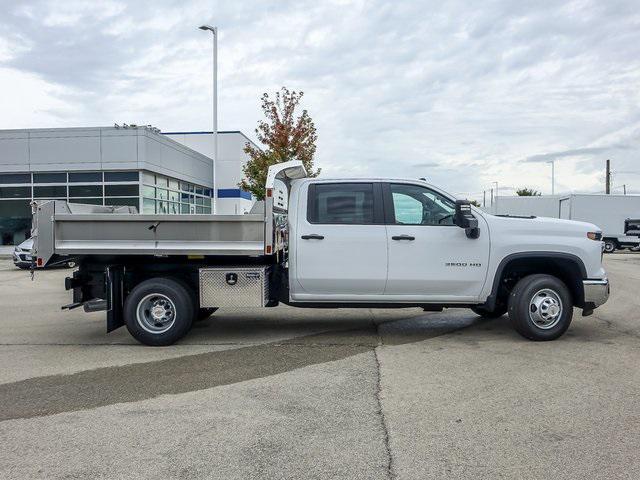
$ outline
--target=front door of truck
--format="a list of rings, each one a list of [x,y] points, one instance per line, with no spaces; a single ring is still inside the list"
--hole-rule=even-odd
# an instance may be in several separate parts
[[[483,219],[479,217],[480,235],[477,239],[467,238],[465,230],[454,224],[455,203],[444,195],[423,185],[406,183],[383,184],[389,255],[388,273],[385,296],[410,296],[426,301],[463,301],[476,299],[482,290],[487,272],[489,256],[489,231]]]
[[[381,184],[373,182],[339,182],[331,183],[319,182],[310,184],[301,193],[302,197],[306,195],[307,202],[301,202],[295,234],[295,280],[299,284],[292,286],[292,295],[301,300],[350,300],[365,299],[367,295],[383,295],[387,272],[387,242],[382,207]]]

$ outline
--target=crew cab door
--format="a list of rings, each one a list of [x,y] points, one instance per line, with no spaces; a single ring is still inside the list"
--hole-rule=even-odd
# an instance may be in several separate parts
[[[294,280],[298,284],[290,286],[292,298],[300,300],[336,300],[349,301],[366,300],[366,296],[383,295],[387,273],[387,239],[383,216],[381,184],[373,182],[351,182],[323,182],[311,183],[301,188],[296,227],[294,233],[295,251]]]
[[[480,295],[487,273],[489,254],[489,233],[485,221],[479,217],[480,235],[477,239],[468,238],[464,229],[454,224],[455,203],[444,195],[423,185],[407,183],[384,183],[383,188],[389,255],[388,273],[385,296],[405,296],[426,301],[464,301],[476,299]]]

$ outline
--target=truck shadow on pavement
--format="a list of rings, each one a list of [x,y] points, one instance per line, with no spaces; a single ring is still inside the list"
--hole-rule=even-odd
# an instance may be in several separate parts
[[[180,394],[275,375],[308,366],[340,360],[356,355],[373,351],[376,347],[409,344],[453,333],[476,329],[483,325],[500,333],[510,328],[496,325],[500,322],[508,323],[507,317],[489,322],[467,313],[452,318],[446,314],[424,314],[402,319],[386,321],[378,319],[357,328],[339,329],[337,323],[333,323],[334,330],[266,343],[148,362],[94,369],[71,374],[44,376],[0,385],[0,421],[38,417],[88,409],[119,403],[134,402],[169,394]],[[239,334],[249,326],[236,323],[234,333]],[[228,331],[232,326],[228,324],[222,327]],[[298,333],[303,322],[297,324]]]

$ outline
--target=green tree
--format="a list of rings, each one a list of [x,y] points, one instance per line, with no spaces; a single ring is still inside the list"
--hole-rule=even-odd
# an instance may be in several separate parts
[[[260,200],[265,198],[265,183],[269,166],[292,160],[300,160],[311,177],[319,175],[320,169],[315,170],[313,161],[316,148],[317,135],[315,125],[305,108],[297,115],[297,109],[303,96],[303,92],[290,91],[285,86],[272,97],[267,92],[261,96],[262,108],[266,120],[260,120],[255,131],[259,142],[264,145],[264,149],[260,149],[249,143],[245,145],[244,150],[250,158],[243,168],[244,178],[239,185],[242,189],[250,192]]]
[[[479,208],[481,207],[480,203],[478,201],[474,200],[470,200],[470,204]]]
[[[541,196],[541,192],[531,188],[524,187],[517,190],[516,189],[516,194],[519,196]]]

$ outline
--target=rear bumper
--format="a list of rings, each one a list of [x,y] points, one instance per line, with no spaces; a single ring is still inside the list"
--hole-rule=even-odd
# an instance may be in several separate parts
[[[610,292],[610,287],[608,279],[604,278],[605,279],[593,280],[583,280],[585,308],[594,309],[604,304],[608,300]]]

